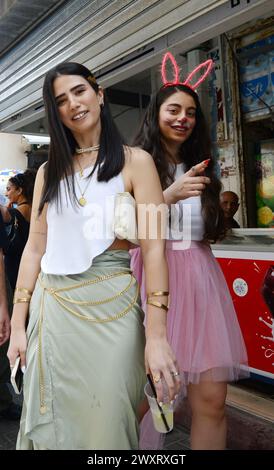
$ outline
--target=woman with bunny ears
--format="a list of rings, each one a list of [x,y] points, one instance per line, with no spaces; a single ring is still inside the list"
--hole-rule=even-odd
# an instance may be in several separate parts
[[[193,71],[185,82],[180,82],[177,65],[172,55],[168,53],[164,56],[162,67],[163,85],[151,101],[135,143],[153,156],[161,180],[165,201],[170,207],[170,231],[167,243],[167,253],[170,282],[170,302],[168,316],[168,339],[178,361],[182,386],[182,390],[186,390],[192,413],[191,449],[224,449],[226,444],[225,402],[227,391],[227,382],[236,380],[245,374],[240,365],[247,363],[247,354],[237,318],[225,279],[217,262],[213,255],[209,244],[215,242],[224,235],[224,223],[219,202],[221,184],[216,175],[216,168],[211,152],[211,145],[199,99],[195,90],[208,73],[213,65],[210,60]],[[142,285],[142,298],[145,303],[144,275],[140,250],[136,249],[132,251],[132,267],[136,277]],[[141,440],[141,448],[154,448],[151,439],[153,434],[149,425],[147,413],[143,421],[143,436]],[[170,58],[175,69],[175,79],[170,83],[166,78],[166,62]],[[207,67],[205,74],[193,85],[189,84],[200,67]]]

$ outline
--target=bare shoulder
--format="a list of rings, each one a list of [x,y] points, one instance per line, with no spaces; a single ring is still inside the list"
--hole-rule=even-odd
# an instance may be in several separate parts
[[[39,168],[36,175],[35,184],[36,187],[40,187],[42,185],[43,187],[44,181],[45,167],[47,163],[48,162],[44,162]]]
[[[153,185],[153,181],[157,181],[158,177],[156,167],[152,157],[149,153],[137,147],[128,147],[125,152],[126,160],[125,166],[123,172],[125,183],[125,187],[127,191],[137,194],[136,188],[138,187],[142,188],[145,186],[149,186]]]
[[[37,172],[35,182],[32,207],[32,212],[38,215],[40,202],[43,191],[45,178],[45,167],[47,163],[46,161],[45,163],[40,166]]]
[[[39,168],[37,172],[36,177],[39,176],[41,177],[41,174],[44,178],[45,169],[48,162],[47,161],[43,163]]]
[[[25,219],[29,221],[30,220],[31,210],[31,206],[29,205],[23,205],[23,206],[18,208],[18,211],[22,214]]]
[[[132,169],[136,170],[140,169],[142,170],[146,166],[154,165],[153,159],[151,155],[149,153],[142,149],[138,147],[125,147],[125,151],[126,165],[129,165]]]

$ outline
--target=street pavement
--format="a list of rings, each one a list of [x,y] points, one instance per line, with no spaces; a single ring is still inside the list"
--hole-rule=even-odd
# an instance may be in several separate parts
[[[0,417],[0,450],[15,450],[16,441],[19,425],[19,421],[11,421]],[[174,430],[167,435],[165,446],[165,450],[184,450],[189,449],[189,434],[186,428],[180,425],[177,425]],[[22,400],[22,397],[14,396],[14,401],[19,404]]]

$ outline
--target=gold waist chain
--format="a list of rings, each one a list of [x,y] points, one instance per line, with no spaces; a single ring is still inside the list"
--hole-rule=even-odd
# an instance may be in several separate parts
[[[139,287],[136,280],[131,272],[118,272],[111,274],[98,277],[96,279],[84,281],[65,288],[51,288],[46,286],[43,282],[40,274],[38,278],[42,291],[38,330],[38,356],[39,378],[40,406],[40,413],[45,414],[47,410],[45,402],[45,388],[43,367],[42,358],[42,329],[44,313],[44,301],[45,293],[50,294],[66,311],[80,319],[93,323],[105,323],[117,320],[128,313],[136,302],[139,294]],[[97,301],[80,301],[64,297],[61,293],[100,283],[100,282],[122,276],[130,276],[130,280],[126,287],[113,296]],[[100,319],[93,317],[89,317],[78,312],[67,306],[64,302],[75,305],[84,306],[96,306],[105,304],[118,299],[132,287],[135,282],[136,284],[136,291],[134,297],[128,306],[116,315],[110,316]]]

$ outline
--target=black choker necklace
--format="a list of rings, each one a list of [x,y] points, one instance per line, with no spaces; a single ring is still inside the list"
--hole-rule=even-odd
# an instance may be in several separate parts
[[[24,201],[22,202],[18,204],[17,203],[17,207],[21,206],[22,205],[28,205],[28,202],[26,201]]]

